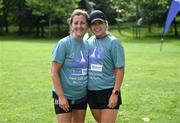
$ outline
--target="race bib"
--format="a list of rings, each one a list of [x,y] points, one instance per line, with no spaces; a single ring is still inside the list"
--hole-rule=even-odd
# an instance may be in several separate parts
[[[98,64],[91,64],[91,71],[95,71],[102,72],[102,70],[103,66]]]
[[[83,69],[73,69],[71,73],[71,75],[87,75],[87,68]]]

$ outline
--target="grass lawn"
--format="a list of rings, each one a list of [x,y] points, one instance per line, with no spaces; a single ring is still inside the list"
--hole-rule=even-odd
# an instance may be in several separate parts
[[[145,117],[150,119],[149,123],[176,123],[180,122],[180,39],[167,38],[163,45],[163,49],[160,53],[160,37],[144,37],[139,40],[134,40],[130,37],[124,37],[123,35],[119,35],[116,31],[112,31],[112,33],[122,40],[126,55],[126,71],[122,91],[123,104],[120,108],[117,119],[117,123],[140,123],[145,122],[141,119]],[[0,37],[0,123],[54,123],[56,122],[51,95],[51,87],[52,85],[50,77],[51,56],[52,50],[57,40],[55,39],[50,41],[43,39],[33,39]],[[86,118],[86,122],[94,122],[94,121],[88,108]]]

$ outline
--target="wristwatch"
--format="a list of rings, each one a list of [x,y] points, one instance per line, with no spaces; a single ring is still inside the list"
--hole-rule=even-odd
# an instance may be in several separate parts
[[[113,90],[112,93],[116,95],[119,95],[119,90]]]

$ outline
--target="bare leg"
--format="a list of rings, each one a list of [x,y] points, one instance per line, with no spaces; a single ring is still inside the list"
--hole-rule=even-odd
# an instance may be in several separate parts
[[[64,113],[56,115],[58,123],[70,123],[71,121],[72,113]]]
[[[102,109],[101,112],[101,123],[115,123],[116,119],[116,118],[118,111],[117,109]]]
[[[73,109],[72,112],[72,123],[83,123],[85,120],[86,110],[77,110]]]
[[[91,109],[91,112],[93,116],[96,121],[96,122],[100,123],[101,115],[101,110],[99,109]]]

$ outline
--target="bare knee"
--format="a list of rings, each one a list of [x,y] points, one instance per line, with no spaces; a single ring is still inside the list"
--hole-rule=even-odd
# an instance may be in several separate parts
[[[111,123],[115,123],[118,111],[118,110],[107,109],[103,109],[101,112],[101,118],[100,122],[103,123],[107,123],[107,122]]]
[[[73,110],[72,113],[72,120],[70,121],[74,122],[78,122],[81,123],[79,122],[83,123],[85,120],[85,118],[86,110]]]
[[[64,123],[71,122],[71,113],[63,113],[61,114],[57,114],[56,116],[58,123]]]

